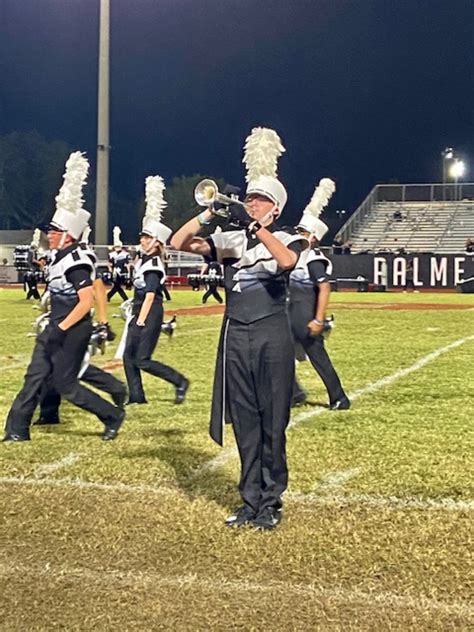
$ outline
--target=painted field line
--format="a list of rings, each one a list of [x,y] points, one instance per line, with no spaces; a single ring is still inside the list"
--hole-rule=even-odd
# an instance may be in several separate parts
[[[150,588],[170,587],[174,589],[192,589],[200,588],[217,595],[224,590],[234,593],[288,593],[335,603],[354,604],[364,607],[375,607],[406,608],[427,611],[435,611],[460,617],[471,618],[474,614],[474,606],[467,601],[461,600],[446,601],[430,598],[423,595],[404,595],[393,592],[379,592],[339,587],[330,587],[309,583],[291,583],[284,581],[270,580],[262,583],[243,580],[230,580],[223,576],[217,576],[210,579],[194,574],[171,576],[164,576],[160,573],[110,570],[97,570],[80,567],[68,567],[47,563],[43,565],[29,565],[9,563],[0,563],[0,575],[9,577],[28,574],[58,580],[82,582],[86,581],[114,588],[114,583],[123,586]]]
[[[353,401],[363,396],[377,391],[422,368],[435,360],[443,354],[474,340],[474,334],[465,338],[459,339],[424,356],[408,367],[397,371],[374,382],[355,390],[348,394],[349,399]],[[289,427],[293,427],[306,420],[320,414],[328,411],[324,408],[302,412],[295,416],[290,422]],[[331,414],[341,414],[336,412],[331,411]]]
[[[474,335],[453,342],[432,352],[421,358],[409,367],[397,371],[393,373],[348,394],[350,400],[353,401],[367,394],[372,393],[384,387],[392,384],[402,378],[420,369],[443,354],[466,343],[474,340]],[[193,476],[197,476],[207,471],[211,471],[227,464],[227,462],[238,454],[237,449],[234,447],[224,449],[221,453],[198,468],[195,472]],[[313,409],[296,414],[290,421],[289,428],[293,428],[302,422],[325,413],[329,413],[332,415],[340,415],[341,413],[330,411],[326,408],[322,407],[321,408]]]
[[[357,467],[344,470],[329,472],[314,485],[313,492],[330,490],[336,488],[343,486],[346,482],[359,475],[361,468]]]
[[[77,453],[70,453],[63,458],[57,461],[49,463],[43,464],[37,467],[33,475],[37,477],[42,477],[52,473],[60,469],[68,468],[69,467],[80,460],[81,455]]]
[[[17,363],[9,365],[3,366],[2,368],[2,372],[5,371],[16,369],[23,368],[26,370],[27,366],[27,360],[24,361],[26,362]]]
[[[345,494],[325,493],[320,495],[314,493],[306,494],[298,492],[287,492],[284,497],[297,503],[311,506],[315,505],[322,506],[343,506],[360,505],[377,508],[403,509],[440,510],[462,512],[474,511],[474,500],[462,500],[451,498],[444,498],[438,499],[434,498],[412,497],[403,498],[395,496],[386,496],[375,494]]]
[[[295,503],[309,506],[313,505],[334,506],[364,505],[377,508],[384,507],[397,510],[402,509],[464,511],[474,511],[474,500],[462,500],[451,498],[437,499],[433,498],[413,497],[402,498],[393,496],[354,494],[306,494],[299,492],[285,492],[285,498]],[[84,480],[76,478],[38,478],[5,476],[0,478],[0,486],[16,485],[21,486],[42,487],[75,488],[85,490],[94,490],[132,494],[153,494],[160,496],[190,498],[185,492],[173,485],[172,481],[167,481],[161,487],[144,484],[135,485],[117,482],[113,483],[104,483]],[[199,489],[195,493],[199,495]]]

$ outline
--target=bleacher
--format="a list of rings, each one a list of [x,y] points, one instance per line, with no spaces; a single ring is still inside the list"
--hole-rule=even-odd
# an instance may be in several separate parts
[[[474,184],[458,185],[455,191],[441,185],[378,185],[342,228],[340,232],[344,240],[351,239],[353,253],[368,251],[373,252],[430,252],[443,254],[448,253],[463,252],[466,239],[470,237],[474,238]],[[435,199],[440,196],[445,199]],[[438,187],[442,187],[441,194]]]

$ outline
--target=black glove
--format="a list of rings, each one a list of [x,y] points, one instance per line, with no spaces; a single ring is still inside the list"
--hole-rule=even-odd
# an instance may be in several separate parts
[[[254,220],[249,216],[244,207],[240,204],[230,204],[228,208],[229,210],[229,224],[242,229],[246,229]]]
[[[66,335],[66,331],[60,328],[57,323],[50,323],[46,329],[44,333],[45,347],[49,353],[53,353],[59,349],[63,345]]]

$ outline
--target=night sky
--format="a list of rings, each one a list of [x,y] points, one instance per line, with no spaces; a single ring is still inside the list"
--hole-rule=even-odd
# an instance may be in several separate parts
[[[111,188],[135,205],[143,190],[145,176],[158,173],[168,181],[174,176],[204,173],[238,185],[243,184],[242,148],[245,137],[255,125],[276,128],[288,150],[280,162],[280,176],[290,192],[289,215],[300,213],[321,176],[334,177],[339,188],[330,208],[353,211],[375,184],[395,180],[402,182],[441,181],[441,149],[451,145],[468,163],[467,179],[474,180],[474,55],[474,2],[470,0],[111,0]],[[75,149],[85,150],[95,163],[98,27],[99,0],[0,0],[0,134],[36,129],[50,140],[63,139]]]

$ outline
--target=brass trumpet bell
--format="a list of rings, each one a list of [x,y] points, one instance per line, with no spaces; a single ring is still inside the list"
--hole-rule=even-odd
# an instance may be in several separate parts
[[[194,197],[197,203],[201,206],[211,206],[217,202],[223,205],[227,206],[231,204],[238,204],[244,207],[246,205],[236,197],[230,197],[219,192],[217,183],[211,179],[204,179],[197,184],[194,191]],[[214,214],[224,217],[228,217],[229,213],[227,209],[221,209],[211,209]]]

